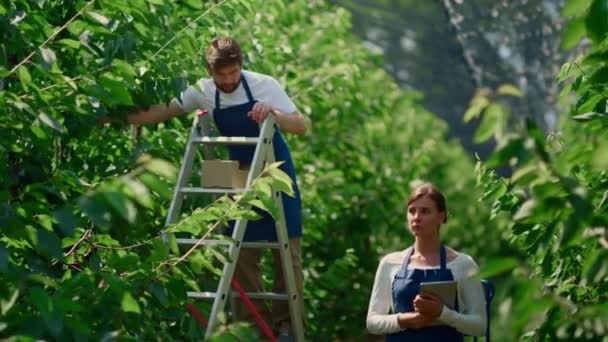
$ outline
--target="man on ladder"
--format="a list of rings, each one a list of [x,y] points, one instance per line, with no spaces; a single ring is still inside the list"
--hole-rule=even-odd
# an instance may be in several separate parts
[[[239,44],[232,38],[215,38],[206,50],[206,62],[211,79],[201,79],[193,86],[188,87],[181,95],[181,100],[174,99],[168,105],[155,105],[146,110],[128,115],[128,122],[134,124],[147,124],[159,122],[200,109],[211,111],[213,122],[222,136],[258,136],[260,123],[269,115],[273,116],[280,130],[300,135],[306,134],[306,121],[279,83],[270,76],[242,69],[243,56]],[[302,232],[300,192],[297,185],[295,172],[288,146],[278,130],[273,139],[276,160],[285,162],[279,167],[292,178],[295,194],[295,198],[282,194],[282,198],[289,239],[290,252],[295,275],[295,280],[299,299],[303,298],[300,243]],[[246,292],[263,292],[262,271],[260,263],[262,250],[253,248],[242,248],[236,266],[235,277]],[[252,301],[264,320],[274,324],[279,337],[291,335],[288,305],[286,301],[273,301],[272,312],[262,299]],[[260,213],[262,219],[248,223],[244,241],[277,241],[275,222],[268,213]],[[229,146],[230,158],[246,165],[251,163],[255,147],[247,146]],[[275,272],[273,292],[285,292],[285,284],[278,250],[273,249],[274,267]],[[239,298],[233,302],[234,313],[237,319],[255,323],[253,315]],[[304,319],[302,300],[300,302],[301,319]]]

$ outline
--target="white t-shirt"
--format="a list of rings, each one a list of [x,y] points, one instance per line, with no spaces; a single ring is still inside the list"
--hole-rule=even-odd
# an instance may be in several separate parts
[[[458,283],[458,294],[459,312],[444,306],[441,314],[437,321],[455,328],[460,332],[467,335],[482,336],[485,332],[486,324],[485,297],[482,284],[479,280],[469,279],[479,272],[479,268],[473,259],[468,255],[460,253],[456,258],[446,264],[447,268],[451,270],[454,278]],[[407,254],[412,247],[402,251],[391,253],[382,258],[377,270],[370,300],[367,317],[367,327],[369,332],[375,334],[383,334],[396,333],[402,330],[399,325],[397,318],[398,314],[389,314],[394,307],[392,300],[392,284],[396,274],[402,267]]]
[[[246,70],[241,71],[247,82],[253,98],[259,102],[265,102],[270,104],[276,109],[284,113],[292,113],[296,111],[296,107],[277,80],[270,76]],[[215,95],[217,87],[212,79],[201,79],[195,83],[199,87],[189,86],[181,95],[181,99],[182,103],[177,102],[184,112],[189,113],[197,109],[208,110],[211,115],[215,106]],[[228,107],[242,104],[248,102],[247,94],[243,86],[243,82],[240,82],[238,88],[231,93],[225,93],[219,90],[220,100],[220,106],[222,109]]]

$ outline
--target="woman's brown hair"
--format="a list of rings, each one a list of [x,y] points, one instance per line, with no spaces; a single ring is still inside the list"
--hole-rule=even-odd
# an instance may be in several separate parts
[[[445,212],[446,214],[445,218],[443,223],[447,223],[447,216],[446,201],[444,196],[441,192],[437,187],[430,183],[426,183],[416,188],[411,194],[408,199],[407,206],[409,207],[411,203],[422,197],[427,196],[435,203],[437,208],[439,212]]]

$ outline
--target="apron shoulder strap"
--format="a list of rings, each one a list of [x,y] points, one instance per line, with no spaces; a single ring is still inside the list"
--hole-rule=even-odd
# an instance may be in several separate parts
[[[414,246],[412,246],[407,250],[402,267],[402,269],[406,270],[408,267],[410,259],[413,254],[414,250]]]
[[[220,108],[220,100],[219,91],[216,86],[215,95],[215,109],[219,110]]]
[[[442,244],[441,243],[440,252],[440,259],[441,269],[443,270],[447,269],[446,254],[446,249],[444,245]]]
[[[245,77],[244,76],[244,75],[241,71],[241,81],[243,85],[245,91],[247,95],[249,102],[253,102],[254,100],[250,89]]]

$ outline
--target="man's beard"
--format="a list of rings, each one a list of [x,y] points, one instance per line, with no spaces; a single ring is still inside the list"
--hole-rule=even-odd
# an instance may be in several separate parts
[[[215,83],[217,88],[221,90],[222,92],[227,93],[231,93],[235,91],[238,87],[240,83],[240,81],[238,82],[233,84],[223,85],[218,84],[217,82]]]

